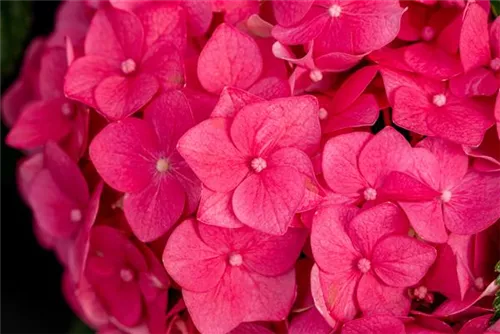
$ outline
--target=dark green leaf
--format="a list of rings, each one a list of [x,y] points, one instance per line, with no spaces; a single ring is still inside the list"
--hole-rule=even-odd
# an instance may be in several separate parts
[[[491,5],[492,11],[495,16],[499,16],[500,14],[500,0],[489,0],[491,1]]]

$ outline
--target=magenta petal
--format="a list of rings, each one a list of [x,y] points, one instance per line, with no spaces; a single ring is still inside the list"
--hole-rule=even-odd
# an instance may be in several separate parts
[[[425,94],[409,87],[400,87],[394,91],[393,118],[394,123],[399,126],[424,135],[433,135],[432,131],[428,127],[426,119],[429,111],[432,107],[431,103]]]
[[[447,241],[448,235],[444,224],[442,203],[436,199],[432,201],[412,202],[398,202],[398,203],[406,214],[411,224],[418,236],[427,241],[437,243],[443,243]]]
[[[185,80],[184,65],[180,54],[170,42],[159,42],[149,48],[143,59],[140,69],[142,73],[147,74],[156,78],[160,89],[164,91],[172,89],[182,89],[185,85]]]
[[[263,99],[259,97],[237,88],[229,87],[225,87],[222,91],[219,99],[211,115],[212,118],[217,117],[227,117],[232,118],[246,105],[263,101]]]
[[[43,99],[50,99],[63,97],[63,89],[64,79],[67,69],[66,51],[63,48],[55,47],[54,48],[50,48],[45,51],[40,61],[40,65],[39,84],[40,94]]]
[[[225,259],[223,255],[206,245],[199,237],[194,221],[188,220],[180,224],[173,232],[168,240],[163,253],[163,263],[169,275],[180,285],[187,290],[200,292],[208,291],[216,286],[223,276],[226,269]]]
[[[368,274],[363,275],[358,285],[357,292],[357,299],[360,308],[364,315],[376,315],[381,314],[399,316],[406,316],[410,310],[411,302],[407,294],[407,288],[390,287],[386,285],[369,272]]]
[[[405,327],[402,321],[395,317],[387,316],[373,316],[371,317],[364,317],[349,322],[345,324],[342,328],[341,334],[364,334],[368,333],[375,334],[385,334],[389,333],[394,334],[406,334]]]
[[[121,281],[114,281],[104,282],[96,290],[97,294],[101,296],[104,300],[104,303],[110,314],[118,320],[121,323],[126,326],[135,326],[139,321],[141,316],[142,310],[141,296],[139,286],[134,283],[129,283]]]
[[[410,175],[402,172],[393,171],[386,176],[381,187],[381,195],[389,199],[399,201],[429,201],[438,197],[442,194],[435,190],[425,183],[422,182]],[[413,151],[419,150],[417,147]]]
[[[421,280],[435,260],[437,252],[435,248],[422,242],[407,236],[396,235],[386,237],[375,245],[373,252],[372,263],[374,271],[381,280],[388,285],[396,287],[407,287],[416,284]]]
[[[324,296],[325,304],[330,316],[341,321],[347,321],[353,319],[358,312],[358,306],[356,300],[356,289],[361,275],[359,271],[349,270],[345,270],[340,269],[334,273],[329,273],[319,270],[319,279],[321,284],[322,292]]]
[[[285,79],[273,76],[269,77],[265,77],[261,79],[256,82],[249,88],[249,92],[258,96],[265,99],[272,99],[277,98],[286,97],[291,95],[291,91],[289,82]]]
[[[451,92],[455,95],[459,97],[484,96],[492,96],[498,91],[499,83],[493,72],[482,67],[471,70],[467,73],[451,78],[449,83]]]
[[[188,20],[188,24],[189,32],[196,36],[200,36],[204,34],[209,28],[212,20],[212,5],[211,1],[203,0],[185,0],[183,4],[187,14]]]
[[[156,171],[155,166],[157,158],[154,153],[158,150],[158,141],[151,126],[145,121],[134,118],[129,118],[120,122],[108,124],[94,139],[90,145],[89,152],[90,157],[101,177],[111,186],[119,191],[128,192],[137,192],[142,190],[152,182],[153,175]]]
[[[336,52],[331,52],[333,53],[328,53],[315,58],[315,63],[318,69],[328,72],[340,72],[345,71],[353,67],[362,60],[365,54],[359,55],[353,55],[348,53]]]
[[[305,193],[304,178],[297,170],[291,167],[278,166],[276,167],[269,167],[258,174],[252,174],[241,183],[235,190],[232,200],[232,204],[235,215],[242,223],[263,232],[275,235],[281,235],[285,234],[292,221],[293,216],[300,204]]]
[[[318,311],[332,328],[336,328],[338,324],[337,320],[331,317],[327,308],[321,285],[319,276],[320,270],[316,264],[314,264],[311,270],[310,278],[311,292],[314,302],[315,306]]]
[[[343,134],[335,137],[329,140],[325,145],[323,155],[322,168],[325,180],[329,187],[336,192],[344,194],[355,194],[366,187],[367,183],[359,171],[358,163],[357,159],[364,146],[373,137],[370,133],[362,132],[353,132],[355,133]]]
[[[452,197],[450,201],[444,204],[444,214],[446,227],[453,233],[471,235],[479,232],[485,229],[494,223],[500,216],[500,197],[497,195],[500,191],[500,173],[480,173],[472,171],[465,175],[465,176],[460,184],[451,190]]]
[[[114,121],[124,119],[138,110],[146,104],[158,90],[158,82],[154,77],[146,74],[140,74],[134,77],[110,76],[99,83],[95,90],[94,95],[98,110],[108,119]]]
[[[323,132],[334,132],[340,130],[355,127],[370,126],[376,123],[379,116],[380,106],[375,95],[371,94],[362,94],[358,99],[345,109],[337,112],[337,108],[332,114],[328,114],[327,119],[322,124]]]
[[[274,15],[278,24],[287,27],[296,23],[300,21],[307,13],[310,9],[314,1],[310,0],[291,2],[279,0],[273,0],[272,2]]]
[[[233,144],[229,136],[229,127],[230,121],[223,118],[211,118],[199,124],[185,133],[183,137],[178,141],[177,149],[182,156],[200,179],[207,187],[215,191],[226,192],[235,189],[249,172],[246,160],[236,148]]]
[[[490,47],[488,23],[488,12],[478,4],[469,4],[465,10],[460,35],[460,40],[459,44],[461,61],[466,72],[474,68],[486,65],[487,67],[489,65],[491,54]]]
[[[238,228],[244,226],[235,216],[232,207],[232,198],[233,192],[220,193],[212,191],[206,187],[202,187],[200,204],[199,205],[197,216],[198,220],[206,224],[223,227],[232,228]]]
[[[407,64],[416,72],[430,78],[440,80],[448,79],[462,72],[462,66],[459,60],[446,52],[438,48],[422,42],[411,45],[405,48],[404,57]]]
[[[184,209],[185,195],[184,189],[178,181],[173,176],[168,176],[158,175],[156,179],[142,191],[138,193],[126,194],[124,201],[124,212],[132,231],[138,239],[144,242],[148,242],[157,239],[170,229],[181,215]]]
[[[313,333],[318,334],[330,334],[333,329],[326,321],[314,306],[312,308],[300,313],[293,318],[290,324],[288,331],[289,334],[309,334]]]
[[[63,114],[63,109],[67,104],[67,100],[63,98],[53,99],[31,103],[26,106],[13,126],[6,139],[7,145],[20,149],[32,149],[41,146],[50,140],[57,141],[61,139],[68,134],[71,129],[71,119],[67,116]]]
[[[402,234],[406,234],[409,228],[407,220],[401,209],[392,203],[383,203],[368,209],[360,212],[357,216],[353,218],[347,228],[347,230],[355,247],[359,249],[365,257],[371,257],[372,253],[377,242],[383,237],[389,234],[395,233]]]
[[[255,82],[262,72],[263,61],[258,46],[252,38],[226,24],[221,24],[216,30],[203,49],[198,60],[198,77],[203,87],[208,91],[214,93],[218,93],[226,86],[232,86],[237,88],[246,89]]]
[[[373,80],[378,72],[378,66],[366,66],[355,72],[347,78],[340,87],[335,93],[334,98],[335,104],[335,108],[339,110],[344,110],[358,99],[368,86]]]
[[[288,28],[277,25],[273,28],[272,33],[273,37],[280,42],[286,45],[294,45],[305,44],[315,39],[322,32],[329,22],[329,17],[325,12],[324,8],[322,12],[318,12],[318,10],[311,10],[298,25]]]

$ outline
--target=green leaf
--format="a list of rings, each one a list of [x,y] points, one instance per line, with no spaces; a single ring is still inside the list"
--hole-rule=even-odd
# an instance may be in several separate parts
[[[68,334],[92,334],[95,332],[90,328],[78,318],[75,318],[72,323],[70,330],[69,330]]]
[[[13,74],[22,57],[26,44],[32,21],[31,1],[2,1],[0,27],[1,73],[2,78]]]
[[[499,16],[500,14],[500,0],[490,0],[491,4],[492,11],[495,16]]]

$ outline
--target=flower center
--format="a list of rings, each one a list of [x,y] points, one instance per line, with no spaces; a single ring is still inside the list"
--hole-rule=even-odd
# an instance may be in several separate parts
[[[251,166],[254,171],[258,173],[265,169],[267,167],[267,163],[263,158],[259,157],[255,158],[251,161]]]
[[[72,114],[73,110],[70,104],[68,103],[64,103],[61,107],[61,111],[64,116],[70,116]]]
[[[328,117],[328,113],[325,108],[320,108],[319,111],[319,118],[320,120],[324,120]]]
[[[124,74],[128,74],[133,73],[136,69],[136,64],[134,60],[130,58],[121,63],[121,69]]]
[[[357,265],[358,269],[363,273],[367,273],[371,268],[371,264],[370,260],[369,260],[365,258],[361,258],[358,262]]]
[[[72,209],[70,213],[70,217],[71,221],[75,223],[79,222],[82,218],[82,215],[81,210],[77,209]]]
[[[428,289],[424,286],[420,286],[414,289],[413,295],[418,299],[423,300],[427,295]]]
[[[452,196],[452,195],[451,191],[447,190],[445,190],[442,192],[441,199],[442,201],[446,203],[450,201]]]
[[[366,189],[365,190],[363,194],[365,199],[365,200],[369,201],[371,200],[375,200],[377,196],[377,191],[373,188],[368,188]]]
[[[439,107],[441,107],[445,105],[447,100],[445,95],[443,94],[437,94],[433,96],[432,100],[433,104]]]
[[[163,173],[169,170],[170,166],[168,159],[162,158],[158,160],[156,164],[156,169],[158,172]]]
[[[243,260],[241,255],[237,253],[234,253],[229,256],[229,264],[232,266],[239,266],[242,264]]]
[[[495,57],[497,58],[492,59],[490,63],[490,67],[495,71],[499,71],[500,69],[500,57]]]
[[[323,78],[322,72],[321,71],[317,69],[314,69],[310,71],[310,79],[314,82],[318,82],[322,80]]]
[[[421,36],[423,40],[428,41],[432,40],[434,38],[435,34],[435,32],[433,28],[429,26],[425,26],[422,30],[421,32]]]
[[[342,8],[338,5],[331,5],[333,6],[329,7],[328,12],[331,17],[335,17],[336,18],[340,16],[342,11]]]
[[[127,268],[124,268],[120,270],[120,276],[123,281],[128,282],[132,281],[134,279],[134,275],[132,271],[131,270]]]

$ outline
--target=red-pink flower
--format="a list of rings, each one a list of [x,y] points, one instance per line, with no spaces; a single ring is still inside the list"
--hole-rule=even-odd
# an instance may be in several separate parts
[[[408,216],[413,227],[419,236],[426,240],[433,242],[446,242],[448,230],[456,234],[469,235],[477,233],[485,229],[496,221],[500,216],[500,198],[496,195],[500,190],[500,179],[497,173],[483,173],[468,169],[468,159],[460,146],[437,138],[427,138],[418,144],[414,150],[415,160],[415,166],[411,174],[398,172],[391,173],[385,180],[384,189],[395,198]]]
[[[85,56],[78,59],[71,65],[66,76],[64,88],[65,93],[69,98],[77,100],[94,108],[109,120],[118,120],[126,117],[143,107],[159,90],[163,91],[182,87],[184,83],[184,77],[180,46],[184,43],[185,35],[180,34],[178,39],[172,39],[163,36],[162,26],[155,25],[155,20],[147,20],[154,14],[149,11],[162,10],[161,5],[145,6],[144,16],[110,8],[100,9],[95,15],[88,30],[85,42]]]
[[[126,217],[135,235],[142,241],[151,241],[161,236],[174,224],[184,211],[191,213],[196,209],[199,200],[200,186],[199,182],[187,165],[175,150],[178,139],[195,124],[187,100],[180,91],[170,91],[157,97],[144,111],[144,120],[132,118],[108,125],[95,137],[90,146],[90,156],[98,172],[108,184],[117,190],[126,193],[123,204]]]
[[[366,132],[355,132],[339,135],[328,140],[324,148],[322,156],[322,169],[324,178],[330,189],[339,194],[363,201],[373,201],[379,199],[385,177],[392,171],[406,171],[413,165],[413,160],[411,147],[404,137],[391,127],[387,127],[374,136]]]
[[[286,318],[295,298],[295,281],[294,264],[304,243],[306,234],[304,229],[290,229],[284,236],[273,236],[256,231],[246,227],[235,229],[220,228],[198,223],[192,220],[187,220],[179,225],[169,238],[163,256],[163,261],[169,275],[181,286],[185,303],[197,328],[204,333],[225,333],[237,327],[241,322],[262,321],[278,321]]]
[[[402,321],[395,317],[383,315],[377,315],[379,316],[364,317],[354,320],[348,322],[343,325],[341,332],[341,334],[363,334],[367,333],[376,334],[385,334],[389,333],[394,334],[406,334],[405,327]]]
[[[314,275],[318,275],[324,302],[329,316],[342,321],[353,319],[360,310],[365,315],[377,314],[406,315],[410,308],[410,301],[407,294],[407,288],[419,282],[424,276],[436,258],[436,250],[431,246],[408,236],[408,223],[404,214],[398,207],[390,203],[384,203],[360,212],[356,207],[350,206],[331,207],[320,211],[314,219],[311,235],[311,246],[316,264],[320,268]]]
[[[310,96],[301,96],[247,104],[240,100],[239,107],[235,108],[233,103],[215,109],[211,118],[199,124],[185,134],[179,141],[178,150],[205,186],[211,191],[224,194],[224,203],[230,203],[235,216],[243,224],[268,233],[281,235],[285,233],[302,202],[306,193],[306,187],[315,187],[315,180],[310,159],[306,153],[313,153],[319,145],[320,132],[317,100]],[[218,226],[229,226],[223,219]],[[229,227],[239,227],[233,224]]]

